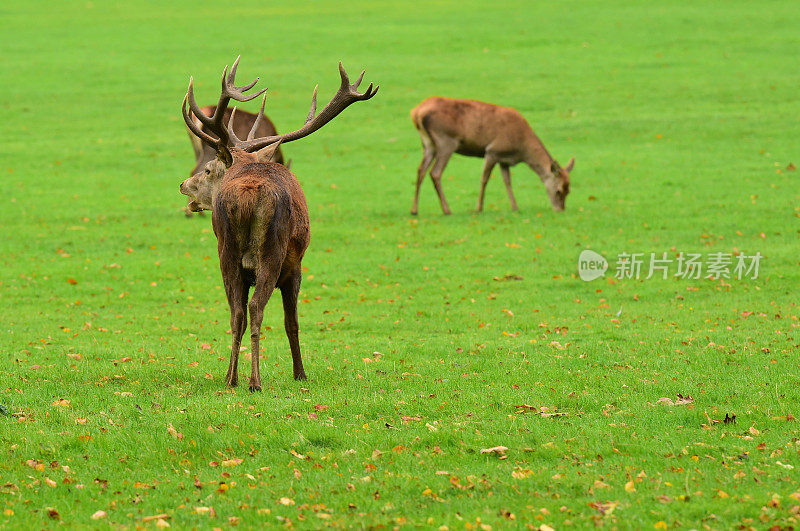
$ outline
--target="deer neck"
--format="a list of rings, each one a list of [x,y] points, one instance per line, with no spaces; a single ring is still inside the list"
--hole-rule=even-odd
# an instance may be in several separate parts
[[[524,161],[544,181],[552,175],[551,167],[554,161],[542,143],[532,130],[531,129],[525,139],[524,150]]]

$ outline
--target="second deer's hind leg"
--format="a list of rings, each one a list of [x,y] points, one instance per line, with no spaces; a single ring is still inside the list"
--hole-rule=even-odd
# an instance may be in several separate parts
[[[430,173],[434,187],[440,200],[442,210],[445,215],[450,215],[451,212],[444,195],[441,184],[441,180],[442,174],[450,158],[457,148],[457,141],[449,138],[443,139],[434,139],[436,146],[436,160]]]
[[[299,328],[297,310],[297,302],[301,280],[301,271],[296,271],[280,286],[283,302],[285,331],[290,345],[293,367],[293,376],[295,380],[307,380],[303,365],[299,343]]]
[[[517,211],[518,207],[512,190],[511,181],[510,170],[508,165],[504,164],[500,164],[502,177],[508,194],[511,205],[512,211]]]
[[[434,145],[430,138],[426,133],[422,132],[420,133],[424,152],[422,160],[418,169],[415,193],[414,201],[411,211],[411,215],[417,215],[418,211],[418,204],[420,188],[426,174],[433,160],[436,153]]]
[[[491,175],[491,171],[496,163],[496,160],[493,155],[486,153],[484,160],[479,197],[476,211],[481,212],[483,209],[484,198],[486,185],[487,185]]]

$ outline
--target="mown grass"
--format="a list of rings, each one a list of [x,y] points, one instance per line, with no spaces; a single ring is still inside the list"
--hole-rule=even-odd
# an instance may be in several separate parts
[[[0,527],[156,526],[155,514],[177,527],[239,526],[515,526],[659,528],[797,525],[798,399],[798,173],[786,169],[797,162],[797,11],[793,2],[641,4],[583,2],[539,4],[328,2],[190,4],[33,1],[0,7],[0,101],[4,118],[0,171],[3,175],[0,371],[0,483]],[[281,132],[300,125],[315,82],[322,97],[336,90],[336,61],[382,85],[377,98],[353,107],[315,136],[285,147],[308,198],[313,226],[301,303],[301,340],[309,382],[294,383],[277,300],[267,310],[261,395],[223,387],[229,345],[228,316],[209,218],[184,219],[177,187],[193,164],[178,108],[190,73],[196,77],[200,99],[213,101],[221,68],[242,53],[240,80],[260,74],[270,93],[268,112]],[[511,213],[497,174],[488,187],[486,212],[475,216],[480,161],[454,157],[444,175],[453,216],[444,218],[427,182],[417,219],[408,215],[420,149],[407,111],[430,94],[488,100],[520,109],[557,159],[577,158],[566,213],[552,213],[538,177],[521,166],[512,171],[520,212]],[[765,257],[757,280],[579,280],[577,255],[587,247],[613,258],[618,252],[759,252]],[[657,401],[691,394],[693,404],[669,407]],[[506,445],[507,459],[480,451]],[[567,415],[536,415],[523,404]]]

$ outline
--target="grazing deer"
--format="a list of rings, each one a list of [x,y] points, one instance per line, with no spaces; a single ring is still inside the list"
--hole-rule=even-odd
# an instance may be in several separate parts
[[[482,212],[485,189],[494,165],[499,163],[513,211],[518,209],[511,186],[510,167],[523,161],[538,174],[544,183],[553,209],[557,211],[563,211],[570,184],[569,173],[574,165],[574,157],[564,169],[550,155],[522,115],[514,109],[471,100],[462,100],[439,97],[432,97],[423,101],[411,111],[412,120],[420,135],[424,151],[423,158],[418,170],[415,196],[411,214],[417,215],[420,186],[429,167],[433,164],[430,174],[445,215],[451,214],[441,186],[441,177],[452,153],[484,158],[481,186],[477,209]]]
[[[210,161],[216,157],[216,151],[201,140],[187,126],[187,131],[195,154],[196,164],[191,172],[190,176],[201,170]],[[255,114],[239,110],[236,115],[236,119],[233,125],[233,129],[238,136],[242,137],[246,136],[259,117]],[[271,120],[266,115],[261,115],[261,121],[255,136],[260,137],[277,135],[277,131]],[[215,105],[199,107],[203,114],[208,117],[212,117],[216,109]],[[196,117],[192,117],[194,124],[204,132],[213,136],[212,132]],[[285,164],[282,152],[278,149],[273,160],[281,164]],[[223,117],[224,123],[229,122],[231,115],[231,109],[226,109]],[[186,206],[183,211],[187,217],[192,217],[192,211]]]
[[[232,350],[226,381],[231,387],[238,384],[238,355],[249,309],[250,321],[252,364],[249,386],[250,391],[261,391],[259,367],[259,340],[264,309],[274,289],[279,288],[283,297],[284,322],[292,356],[294,379],[305,379],[298,337],[297,299],[301,281],[301,261],[309,242],[309,216],[304,194],[294,174],[282,165],[272,162],[280,143],[293,141],[307,136],[325,125],[352,103],[372,98],[379,89],[371,84],[364,93],[357,92],[364,73],[352,85],[340,62],[341,87],[321,112],[316,114],[316,87],[305,125],[298,130],[282,135],[256,136],[267,97],[262,99],[261,110],[244,141],[234,131],[236,108],[231,113],[226,127],[222,124],[230,99],[242,102],[251,100],[266,92],[266,88],[254,94],[243,94],[255,86],[259,79],[240,87],[235,86],[235,76],[239,61],[237,57],[228,75],[227,65],[223,72],[221,96],[213,114],[208,117],[196,103],[191,79],[182,106],[184,121],[193,134],[215,150],[216,156],[199,171],[180,185],[181,193],[190,197],[189,210],[212,210],[212,227],[218,240],[218,249],[223,282],[231,313]],[[198,126],[192,115],[208,128],[211,135]],[[247,302],[251,285],[254,289],[252,298]]]

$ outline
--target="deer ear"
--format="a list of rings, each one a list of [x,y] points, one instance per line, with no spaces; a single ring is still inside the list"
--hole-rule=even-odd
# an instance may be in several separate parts
[[[264,163],[272,161],[274,157],[281,142],[279,141],[262,148],[254,153],[258,162]]]
[[[571,158],[565,169],[568,173],[571,172],[574,166],[575,161],[574,157],[572,158]]]

